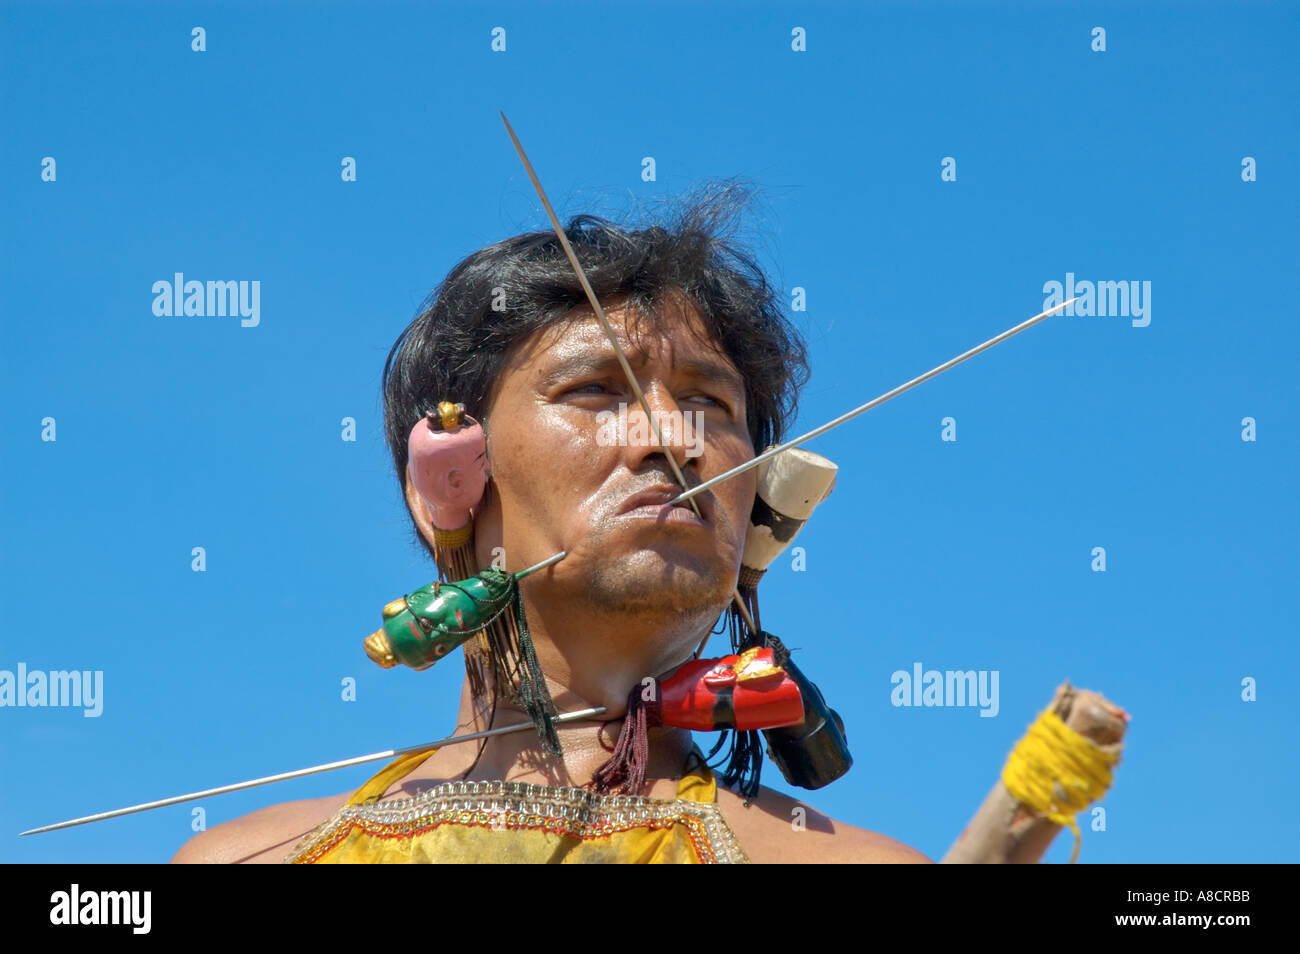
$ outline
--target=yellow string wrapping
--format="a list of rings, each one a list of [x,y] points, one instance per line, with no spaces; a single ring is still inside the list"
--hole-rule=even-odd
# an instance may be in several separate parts
[[[1081,843],[1081,834],[1074,815],[1106,793],[1112,784],[1112,767],[1120,760],[1119,752],[1109,753],[1069,727],[1049,708],[1041,714],[1009,755],[1002,773],[1002,781],[1012,796],[1044,818],[1072,829],[1076,840],[1070,864],[1077,860]],[[1058,785],[1065,794],[1065,805],[1058,800]]]

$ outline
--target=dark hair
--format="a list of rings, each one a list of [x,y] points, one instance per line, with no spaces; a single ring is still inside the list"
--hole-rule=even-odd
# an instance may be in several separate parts
[[[565,233],[598,299],[623,298],[640,314],[653,314],[657,305],[680,291],[696,307],[706,330],[733,362],[745,382],[748,430],[756,451],[779,441],[796,414],[797,395],[808,377],[807,353],[801,335],[783,315],[778,295],[748,250],[734,241],[733,232],[752,193],[734,182],[709,183],[681,200],[668,222],[630,231],[595,215],[577,215],[569,221]],[[522,234],[480,250],[458,263],[421,306],[421,311],[390,349],[383,375],[385,429],[400,487],[404,487],[411,427],[444,399],[463,403],[470,414],[485,421],[494,384],[513,347],[587,302],[585,293],[553,229]]]

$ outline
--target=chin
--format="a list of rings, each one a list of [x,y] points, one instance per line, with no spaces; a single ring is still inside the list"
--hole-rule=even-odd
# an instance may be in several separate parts
[[[589,597],[595,605],[617,606],[626,610],[669,612],[676,614],[709,613],[716,615],[725,609],[734,587],[734,572],[729,572],[712,561],[694,560],[681,556],[666,556],[651,550],[645,550],[598,567],[590,578]]]

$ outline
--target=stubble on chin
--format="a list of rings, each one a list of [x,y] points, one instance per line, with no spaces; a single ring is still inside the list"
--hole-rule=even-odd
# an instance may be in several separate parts
[[[668,614],[679,617],[712,613],[715,617],[725,606],[730,590],[714,572],[701,572],[699,567],[656,562],[660,564],[651,570],[620,562],[608,563],[595,567],[590,577],[584,596],[593,609],[639,615]]]
[[[628,551],[612,544],[617,533],[612,527],[595,528],[582,549],[588,558],[584,583],[578,596],[594,610],[634,615],[671,614],[678,616],[717,615],[725,607],[734,583],[734,570],[730,575],[721,554],[691,553],[676,547],[667,539]]]

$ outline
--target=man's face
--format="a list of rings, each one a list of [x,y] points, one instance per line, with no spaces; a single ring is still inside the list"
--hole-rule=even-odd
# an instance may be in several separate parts
[[[667,451],[659,447],[598,320],[586,309],[522,342],[498,379],[488,413],[489,457],[495,491],[477,522],[481,561],[499,540],[509,568],[516,571],[564,549],[569,555],[549,571],[550,586],[594,610],[647,614],[695,614],[717,617],[735,584],[755,491],[755,473],[750,471],[694,498],[703,516],[696,516],[689,502],[670,508],[663,504],[680,489],[665,456],[671,452],[692,486],[751,458],[755,452],[748,434],[743,382],[733,363],[707,336],[695,310],[679,298],[654,325],[619,306],[606,313],[664,436]]]

